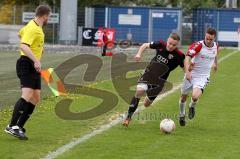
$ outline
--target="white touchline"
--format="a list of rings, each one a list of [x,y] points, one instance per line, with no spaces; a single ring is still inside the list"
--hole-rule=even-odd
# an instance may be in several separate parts
[[[47,154],[43,159],[51,159],[55,158],[60,155],[74,147],[79,144],[84,142],[92,137],[98,135],[96,134],[100,134],[105,131],[118,124],[122,121],[123,117],[126,114],[121,114],[120,117],[112,121],[112,122],[101,126],[97,129],[79,138],[75,139],[72,141],[58,148],[54,151]],[[182,84],[178,84],[180,85],[175,86],[169,91],[163,94],[159,95],[157,99],[154,101],[156,102],[173,93],[179,89],[180,87],[181,89]],[[229,54],[219,59],[219,63],[223,61],[233,55],[237,53],[238,53],[238,51],[234,51],[230,53]],[[139,108],[138,112],[139,112],[145,109],[145,108],[142,104]]]

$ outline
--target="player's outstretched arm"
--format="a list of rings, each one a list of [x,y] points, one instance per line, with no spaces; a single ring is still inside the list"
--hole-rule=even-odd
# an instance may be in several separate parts
[[[186,79],[190,81],[191,81],[191,72],[189,71],[190,69],[189,70],[191,58],[190,56],[186,56],[184,62],[184,70],[186,75]]]
[[[218,61],[219,49],[219,45],[217,49],[217,54],[214,61],[212,68],[215,74],[217,72],[218,68]]]
[[[214,62],[212,66],[212,68],[215,74],[217,72],[218,68],[217,56],[216,55]]]
[[[32,52],[29,46],[25,44],[21,43],[23,44],[20,44],[20,48],[24,53],[27,57],[28,57],[34,62],[34,66],[36,70],[36,71],[40,72],[41,70],[41,65],[40,61],[36,59],[36,58]]]
[[[150,43],[145,43],[141,45],[136,55],[135,54],[135,59],[136,61],[140,61],[141,59],[141,55],[145,49],[150,47]]]

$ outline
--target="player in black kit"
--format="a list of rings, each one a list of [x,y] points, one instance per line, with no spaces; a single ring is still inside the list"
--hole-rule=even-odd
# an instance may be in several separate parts
[[[149,43],[145,43],[139,48],[138,52],[135,56],[135,61],[140,61],[142,52],[147,48],[156,49],[156,54],[154,58],[152,59],[150,63],[146,68],[143,74],[138,81],[137,87],[135,95],[132,99],[129,107],[128,112],[126,119],[121,123],[125,126],[128,126],[130,121],[133,114],[136,110],[138,106],[139,101],[142,95],[145,93],[147,94],[144,100],[144,106],[146,107],[150,106],[155,99],[161,92],[171,71],[175,69],[178,65],[183,68],[184,67],[184,63],[185,55],[179,50],[178,50],[177,46],[180,40],[179,34],[175,33],[171,33],[166,43],[162,41],[158,41]]]

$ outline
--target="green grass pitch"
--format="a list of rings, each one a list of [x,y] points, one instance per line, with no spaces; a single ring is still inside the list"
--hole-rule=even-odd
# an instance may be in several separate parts
[[[210,84],[207,87],[196,108],[196,117],[191,122],[188,119],[186,127],[180,127],[176,118],[178,111],[179,90],[156,103],[143,111],[140,115],[135,117],[128,128],[123,127],[119,124],[101,134],[97,135],[63,154],[57,157],[58,159],[99,158],[115,158],[120,159],[127,158],[176,159],[182,158],[191,159],[234,159],[240,157],[240,128],[239,123],[240,119],[239,94],[240,87],[239,83],[240,53],[237,53],[220,63],[218,73],[212,75]],[[50,91],[43,82],[42,101],[26,125],[28,141],[21,141],[8,135],[3,131],[9,120],[12,112],[12,106],[20,94],[18,80],[15,73],[15,62],[18,56],[18,53],[0,53],[0,78],[1,82],[0,87],[0,157],[2,159],[18,158],[19,159],[32,159],[44,157],[50,152],[67,143],[88,133],[102,125],[108,123],[110,117],[114,114],[125,112],[129,105],[120,98],[117,107],[106,113],[93,119],[81,121],[71,121],[58,118],[55,113],[55,105],[61,98],[57,98],[52,96]],[[110,80],[109,70],[111,58],[104,58],[104,65],[98,76],[98,80],[93,83],[92,87],[108,90],[117,94]],[[77,95],[73,95],[69,97],[75,99],[71,107],[72,111],[83,111],[91,108],[95,105],[101,102],[101,100],[87,96]],[[43,61],[43,68],[54,67],[69,58],[75,56],[75,54],[55,54],[45,53]],[[162,134],[159,130],[159,123],[166,115],[174,120],[177,126],[176,131],[169,135]],[[74,69],[67,79],[68,83],[78,83],[81,78],[84,67]],[[177,69],[170,76],[169,80],[176,85],[180,84],[183,77],[183,73],[181,69]],[[235,50],[222,49],[220,57],[223,57]],[[152,53],[145,53],[143,59],[147,61],[151,59]],[[157,117],[152,118],[148,118],[152,114]],[[136,75],[139,73],[132,73]]]

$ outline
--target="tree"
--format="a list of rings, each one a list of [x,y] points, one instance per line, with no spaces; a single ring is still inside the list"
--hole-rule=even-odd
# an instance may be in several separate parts
[[[9,18],[13,16],[13,6],[15,5],[15,1],[13,0],[5,0],[5,2],[3,3],[1,3],[0,8],[0,23],[5,24],[11,24],[12,22],[12,18]]]
[[[192,1],[186,0],[182,0],[182,6],[184,14],[189,14],[191,13],[193,8],[222,8],[224,6],[225,2],[225,0],[196,0]]]

